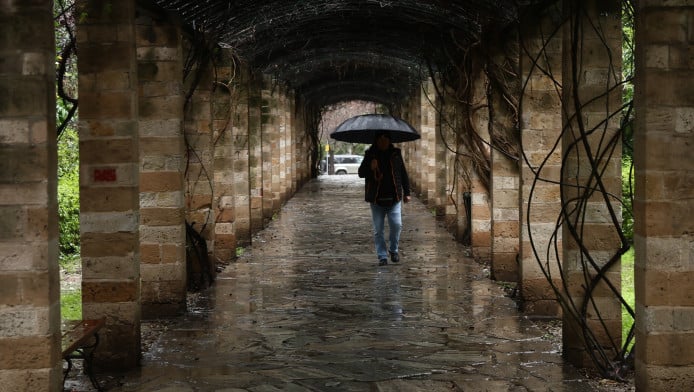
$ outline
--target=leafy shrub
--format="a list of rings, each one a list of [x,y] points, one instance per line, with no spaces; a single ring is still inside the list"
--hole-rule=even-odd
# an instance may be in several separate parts
[[[78,136],[76,130],[68,128],[64,130],[58,141],[58,203],[59,225],[60,236],[59,239],[59,245],[62,261],[78,253],[80,249],[79,202],[79,165]]]

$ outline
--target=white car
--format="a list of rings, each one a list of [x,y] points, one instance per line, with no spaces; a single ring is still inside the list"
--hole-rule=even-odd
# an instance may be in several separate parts
[[[359,155],[334,155],[334,173],[337,175],[354,174],[358,174],[358,169],[363,159],[363,157]]]

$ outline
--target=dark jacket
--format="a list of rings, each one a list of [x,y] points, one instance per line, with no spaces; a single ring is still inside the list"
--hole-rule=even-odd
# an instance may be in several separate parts
[[[404,196],[410,196],[410,186],[409,179],[400,150],[391,146],[386,152],[392,169],[391,173],[383,173],[383,177],[382,181],[392,181],[395,192],[395,197],[396,201],[401,201]],[[371,168],[371,162],[376,156],[376,147],[372,146],[365,152],[365,156],[359,168],[358,172],[359,178],[365,178],[365,201],[373,203],[379,195],[379,191],[381,187],[381,181],[376,180],[374,172]]]

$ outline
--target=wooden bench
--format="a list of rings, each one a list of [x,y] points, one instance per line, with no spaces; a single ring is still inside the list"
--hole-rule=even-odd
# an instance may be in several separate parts
[[[88,376],[92,384],[98,391],[103,391],[94,375],[92,366],[93,354],[99,343],[99,337],[98,333],[105,324],[105,319],[96,319],[94,320],[63,320],[62,325],[62,357],[67,363],[67,368],[64,373],[63,386],[72,367],[72,359],[81,359],[84,363],[84,371]]]

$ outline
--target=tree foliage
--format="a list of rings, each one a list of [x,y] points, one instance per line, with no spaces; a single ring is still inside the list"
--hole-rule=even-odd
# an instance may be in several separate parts
[[[79,199],[79,163],[78,140],[77,131],[73,128],[66,128],[61,135],[58,141],[58,202],[59,224],[60,235],[59,242],[59,246],[61,254],[61,259],[79,253],[80,247],[80,237],[79,214],[80,210]]]
[[[59,0],[54,3],[54,20],[56,43],[56,115],[58,146],[58,198],[59,240],[60,258],[63,263],[78,256],[80,251],[79,198],[79,137],[76,129],[77,89],[76,52],[74,29],[74,0]]]

